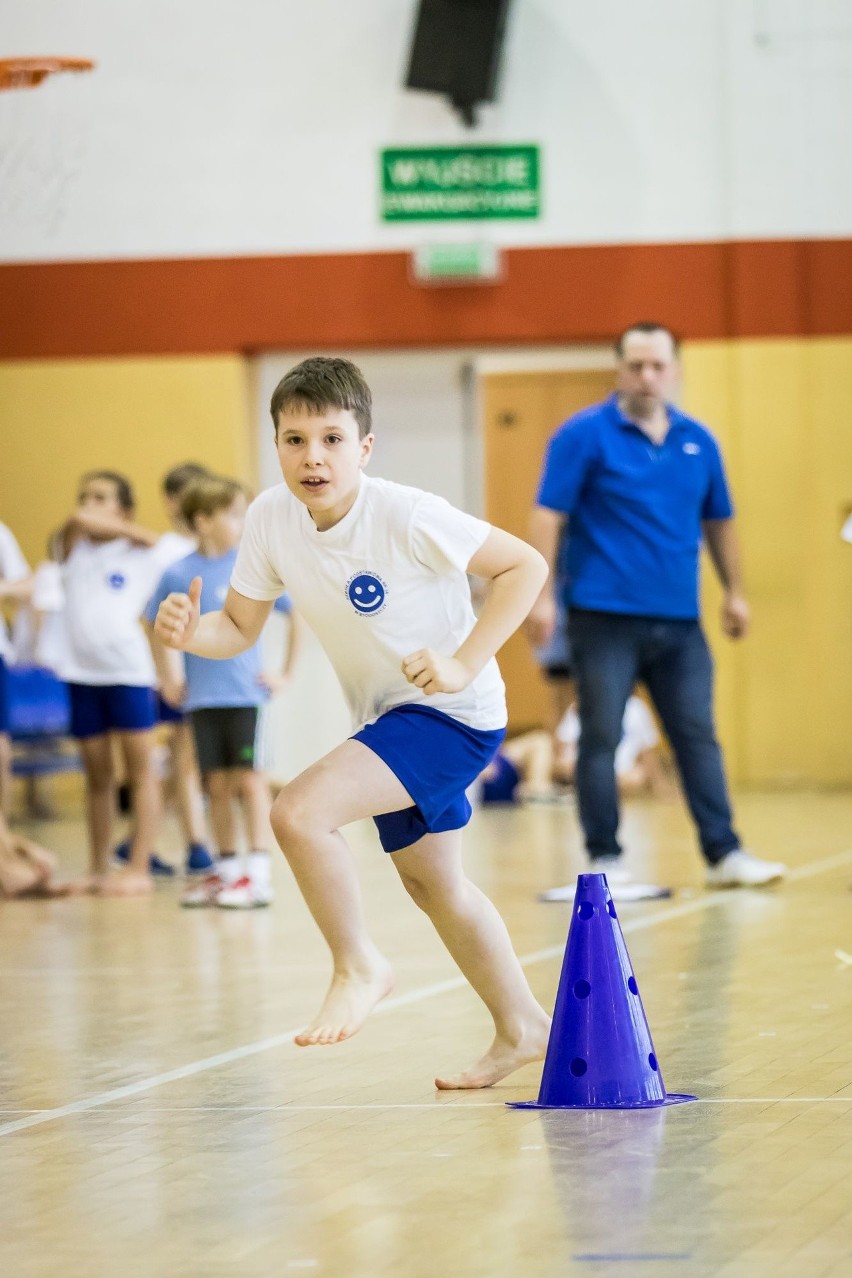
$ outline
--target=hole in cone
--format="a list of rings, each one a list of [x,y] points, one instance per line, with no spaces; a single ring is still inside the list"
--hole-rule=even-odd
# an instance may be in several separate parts
[[[607,903],[607,910],[611,917],[616,918],[617,916],[614,904],[611,898]]]
[[[581,978],[574,983],[573,990],[574,995],[579,999],[584,999],[588,997],[591,990],[591,986],[589,982]]]
[[[658,1071],[658,1063],[654,1053],[650,1053],[648,1058],[650,1067],[654,1071]]]
[[[574,1058],[570,1064],[570,1071],[573,1076],[580,1077],[584,1075],[587,1071],[587,1062],[581,1058]]]
[[[631,975],[628,980],[627,984],[629,989],[631,993],[638,996],[638,986],[634,976]]]
[[[584,901],[580,903],[577,913],[580,918],[584,920],[589,920],[595,915],[595,907],[589,902]]]

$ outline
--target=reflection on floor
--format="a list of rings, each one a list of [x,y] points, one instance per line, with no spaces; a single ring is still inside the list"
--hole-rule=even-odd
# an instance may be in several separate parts
[[[323,947],[281,859],[274,908],[250,913],[179,910],[179,884],[160,884],[152,899],[7,903],[0,906],[0,1271],[11,1276],[192,1275],[258,1278],[301,1270],[349,1278],[464,1276],[556,1278],[566,1274],[838,1277],[852,1272],[852,891],[852,800],[848,795],[741,795],[737,815],[750,848],[791,865],[792,879],[778,890],[706,894],[688,820],[679,805],[634,804],[623,829],[636,874],[672,883],[674,898],[619,907],[620,917],[667,1087],[699,1095],[696,1104],[634,1113],[509,1111],[503,1102],[536,1096],[540,1069],[532,1066],[488,1093],[437,1093],[432,1076],[469,1063],[488,1039],[488,1020],[404,891],[366,824],[351,829],[376,938],[397,966],[397,991],[354,1041],[333,1049],[297,1049],[289,1040],[320,1000],[329,972]],[[470,873],[502,909],[538,997],[553,1005],[571,905],[539,904],[534,894],[584,869],[573,810],[538,807],[477,812],[468,839]],[[73,869],[83,866],[83,825],[71,820],[31,827]]]

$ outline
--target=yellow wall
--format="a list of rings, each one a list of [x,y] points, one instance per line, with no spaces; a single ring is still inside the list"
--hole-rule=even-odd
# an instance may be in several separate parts
[[[0,519],[13,529],[32,564],[44,558],[47,536],[66,516],[74,502],[78,478],[86,469],[105,468],[126,472],[136,488],[139,521],[158,530],[167,526],[159,495],[160,476],[173,464],[195,459],[217,470],[253,482],[256,466],[245,361],[239,356],[98,359],[0,363]]]
[[[719,594],[705,564],[705,619],[717,662],[719,727],[733,781],[762,785],[849,784],[852,780],[852,546],[843,545],[838,536],[846,507],[852,505],[852,431],[847,424],[852,393],[852,338],[809,340],[762,340],[689,344],[684,351],[684,407],[709,424],[723,444],[736,503],[744,553],[746,589],[753,609],[753,631],[746,641],[734,645],[721,636],[717,620]]]

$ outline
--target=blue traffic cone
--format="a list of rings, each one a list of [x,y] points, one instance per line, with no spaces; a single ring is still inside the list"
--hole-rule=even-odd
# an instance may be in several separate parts
[[[605,874],[580,874],[578,878],[572,916],[538,1100],[534,1102],[510,1102],[511,1107],[552,1109],[563,1108],[620,1109],[648,1108],[690,1101],[698,1097],[666,1092],[637,985]]]

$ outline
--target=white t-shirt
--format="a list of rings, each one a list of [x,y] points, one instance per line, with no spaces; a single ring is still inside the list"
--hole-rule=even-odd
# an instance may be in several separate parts
[[[465,569],[490,532],[488,524],[454,508],[442,498],[414,488],[362,475],[358,494],[350,511],[332,528],[319,533],[304,505],[282,484],[261,494],[251,505],[231,583],[236,591],[255,600],[274,600],[285,588],[324,646],[341,683],[357,729],[400,704],[424,704],[477,729],[494,730],[506,725],[505,688],[494,658],[462,693],[428,696],[405,679],[401,669],[402,658],[423,647],[452,656],[476,623]]]
[[[30,569],[14,535],[6,525],[0,523],[0,578],[11,585],[30,577]],[[0,658],[8,662],[11,658],[12,650],[9,635],[4,618],[0,614]]]
[[[196,551],[198,547],[198,541],[196,537],[171,530],[161,535],[153,548],[153,552],[156,556],[163,572],[183,558]]]
[[[108,685],[155,686],[156,678],[148,641],[141,627],[139,619],[162,574],[162,564],[156,549],[134,545],[124,537],[104,542],[83,539],[77,542],[63,566],[65,636],[68,646],[57,673],[67,681],[102,686]]]
[[[659,744],[659,735],[652,715],[644,700],[634,695],[628,699],[622,723],[622,736],[615,755],[615,773],[620,776],[632,770],[641,754]],[[580,733],[580,719],[573,704],[567,710],[556,730],[557,739],[566,744],[578,744]]]
[[[61,565],[48,559],[37,565],[34,571],[32,595],[28,605],[17,609],[12,630],[12,638],[15,663],[21,665],[35,664],[56,671],[66,651],[64,632],[64,595]]]

